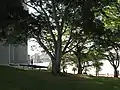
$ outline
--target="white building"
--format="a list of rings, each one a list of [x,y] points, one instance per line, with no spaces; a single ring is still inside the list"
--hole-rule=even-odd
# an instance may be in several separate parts
[[[0,65],[16,64],[28,64],[28,56],[27,49],[27,45],[23,45],[25,46],[21,45],[12,45],[14,44],[5,45],[2,43],[0,43]]]

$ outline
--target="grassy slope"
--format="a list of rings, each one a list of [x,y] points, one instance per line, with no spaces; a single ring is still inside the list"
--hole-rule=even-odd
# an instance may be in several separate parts
[[[76,76],[60,76],[55,77],[51,75],[52,74],[48,72],[32,71],[33,70],[26,71],[13,68],[8,67],[0,66],[0,90],[120,90],[120,79],[106,78],[84,78]]]

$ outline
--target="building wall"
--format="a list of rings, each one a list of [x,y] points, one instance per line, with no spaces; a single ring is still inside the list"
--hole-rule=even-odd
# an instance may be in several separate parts
[[[4,45],[3,46],[1,42],[0,45],[0,64],[9,64],[9,46]]]
[[[4,65],[3,64],[5,65],[10,63],[21,64],[21,63],[28,64],[28,59],[27,46],[17,45],[18,46],[12,45],[8,46],[10,45],[3,45],[1,42],[0,44],[0,64]]]
[[[10,63],[14,63],[14,53],[13,55],[14,51],[14,45],[10,45],[10,52],[9,50],[10,54],[10,57],[9,55],[10,61]]]
[[[18,45],[20,46],[15,46],[13,50],[14,50],[14,63],[28,63],[28,59],[27,56],[28,56],[27,51],[27,46],[22,46]]]

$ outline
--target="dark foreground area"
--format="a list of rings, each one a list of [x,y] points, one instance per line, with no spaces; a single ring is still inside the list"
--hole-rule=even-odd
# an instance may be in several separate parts
[[[120,90],[120,79],[109,78],[99,77],[94,77],[82,76],[76,75],[58,76],[56,77],[51,74],[51,73],[46,71],[32,70],[23,70],[10,67],[4,66],[0,66],[0,90]]]

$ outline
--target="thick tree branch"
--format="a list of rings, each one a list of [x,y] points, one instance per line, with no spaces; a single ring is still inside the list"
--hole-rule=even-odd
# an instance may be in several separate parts
[[[68,40],[65,46],[62,51],[63,55],[64,54],[68,46],[71,42],[70,43],[71,39],[71,36],[72,30],[71,30],[69,39]]]
[[[35,32],[33,32],[32,36],[33,34],[33,38],[35,38],[38,42],[39,44],[46,52],[51,58],[52,62],[54,62],[55,58],[53,54],[52,56],[52,52],[51,54],[47,47],[43,44],[40,37],[35,34]]]
[[[71,51],[73,51],[73,50],[76,46],[73,47],[69,49],[69,50],[64,52],[63,54],[67,53]]]
[[[61,36],[62,32],[61,34],[61,31],[58,18],[57,16],[56,7],[55,2],[56,4],[55,0],[52,0],[52,4],[54,17],[56,25],[56,27],[58,32],[58,36]]]
[[[54,56],[50,53],[47,47],[43,44],[39,38],[35,38],[39,41],[37,42],[42,46],[40,47],[44,47],[43,48],[51,58],[52,62],[53,61],[55,60]],[[52,59],[53,59],[53,60],[52,61]]]
[[[42,4],[42,2],[40,6],[41,9],[44,13],[47,20],[48,28],[49,31],[52,37],[54,42],[54,43],[55,48],[57,43],[55,37],[55,36],[52,31],[52,29],[50,23],[49,17],[44,9],[43,10]]]
[[[52,31],[49,19],[49,17],[45,11],[42,7],[42,5],[39,5],[41,9],[44,13],[47,20],[48,29],[53,39],[53,40],[55,47],[57,43],[55,37],[55,36]],[[31,5],[27,4],[29,3],[24,1],[23,3],[37,11],[39,13],[41,13],[39,10]]]
[[[110,55],[103,54],[101,54],[107,58],[102,58],[108,60],[113,67],[113,63],[110,57],[108,56]]]
[[[118,51],[119,53],[119,49],[117,47],[113,47],[116,53],[116,58],[115,56],[116,60],[116,66],[118,69],[120,61],[119,55]]]

